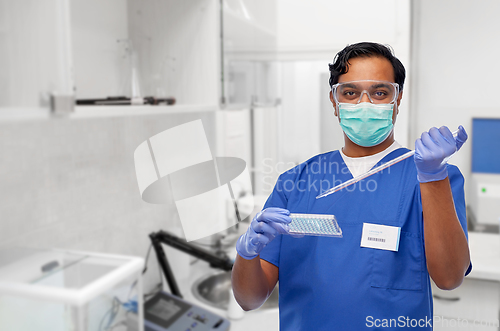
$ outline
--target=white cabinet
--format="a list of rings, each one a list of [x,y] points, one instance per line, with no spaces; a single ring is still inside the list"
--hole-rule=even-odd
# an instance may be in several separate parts
[[[23,109],[36,109],[48,112],[50,105],[50,94],[74,95],[75,99],[101,99],[111,97],[151,96],[158,98],[175,98],[178,112],[198,107],[202,110],[208,106],[215,108],[219,102],[221,74],[220,65],[220,2],[216,0],[192,0],[188,1],[168,0],[74,0],[18,1],[0,0],[0,105],[2,115],[7,107],[17,113]],[[116,116],[116,107],[99,108],[98,112],[109,111]],[[93,106],[77,107],[77,113],[86,110],[95,111]],[[166,106],[154,108],[166,110]]]

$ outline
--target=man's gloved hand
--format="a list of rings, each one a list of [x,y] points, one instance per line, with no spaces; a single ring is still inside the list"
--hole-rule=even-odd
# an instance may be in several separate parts
[[[255,216],[250,225],[246,233],[239,237],[236,245],[236,249],[239,255],[245,259],[250,260],[258,256],[262,249],[278,235],[288,233],[288,225],[291,221],[291,218],[287,215],[291,214],[288,210],[280,208],[266,208]]]
[[[422,133],[421,138],[417,139],[415,143],[415,154],[414,158],[417,170],[417,177],[419,182],[422,183],[443,180],[448,176],[446,165],[447,160],[457,151],[458,151],[467,139],[467,134],[462,126],[459,127],[459,131],[456,140],[448,128],[444,126],[440,128],[432,128],[427,132]]]

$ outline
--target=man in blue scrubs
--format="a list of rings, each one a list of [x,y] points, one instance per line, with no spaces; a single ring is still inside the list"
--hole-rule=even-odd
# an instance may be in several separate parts
[[[235,297],[244,310],[259,308],[270,294],[279,280],[280,330],[354,330],[371,329],[396,330],[415,327],[431,331],[433,312],[430,278],[442,289],[457,288],[471,268],[467,237],[463,177],[457,167],[446,164],[447,159],[460,148],[468,137],[461,126],[455,139],[447,127],[432,128],[417,140],[415,157],[409,158],[336,193],[316,199],[323,191],[407,152],[395,141],[393,128],[401,100],[406,70],[388,47],[373,43],[358,43],[347,47],[338,53],[330,69],[330,99],[344,133],[345,146],[340,150],[318,155],[282,174],[263,209],[252,221],[246,233],[239,238],[237,245],[238,254],[232,273],[232,281]],[[343,233],[343,238],[305,236],[300,238],[289,235],[290,213],[334,214]]]

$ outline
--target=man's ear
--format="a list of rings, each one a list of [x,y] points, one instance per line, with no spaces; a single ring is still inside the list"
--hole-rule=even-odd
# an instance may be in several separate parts
[[[399,108],[401,100],[403,95],[403,91],[401,91],[398,96],[397,101],[397,115],[399,112]]]
[[[334,108],[334,114],[337,118],[338,116],[338,109],[337,109],[335,101],[333,97],[332,91],[329,92],[330,101],[331,101]]]

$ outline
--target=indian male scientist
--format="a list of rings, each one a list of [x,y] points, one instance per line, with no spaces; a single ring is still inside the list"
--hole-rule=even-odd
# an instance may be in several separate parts
[[[347,46],[339,52],[330,66],[330,100],[344,134],[344,145],[342,149],[318,155],[281,174],[262,211],[255,216],[246,233],[239,238],[236,247],[238,253],[232,273],[232,284],[236,300],[244,310],[260,308],[279,281],[280,330],[397,330],[417,327],[423,330],[432,330],[433,306],[430,277],[440,289],[453,289],[459,286],[471,269],[467,235],[463,177],[458,168],[446,162],[451,155],[458,151],[467,138],[464,128],[460,125],[456,139],[447,127],[432,128],[415,141],[415,155],[349,187],[320,199],[315,198],[325,190],[325,183],[331,188],[409,151],[395,141],[393,130],[403,93],[405,68],[394,55],[390,47],[376,43],[364,42]],[[343,238],[312,236],[297,237],[288,234],[291,213],[320,214],[334,214],[343,233]]]

